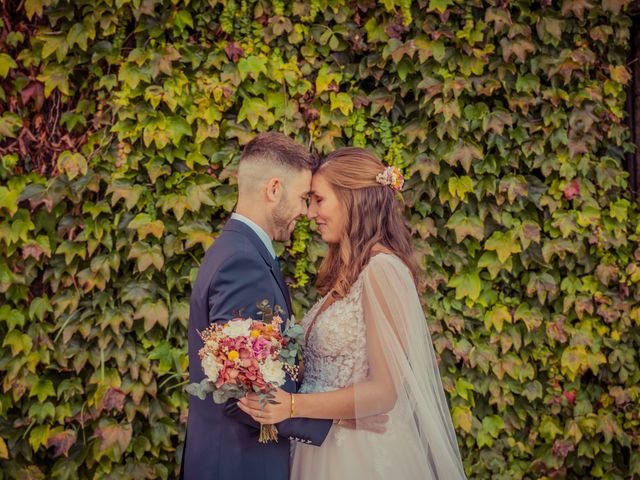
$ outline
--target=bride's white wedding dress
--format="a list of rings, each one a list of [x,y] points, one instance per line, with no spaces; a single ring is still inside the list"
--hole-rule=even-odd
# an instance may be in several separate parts
[[[417,292],[410,272],[401,260],[391,254],[378,254],[372,258],[351,288],[347,296],[335,302],[318,314],[325,299],[321,299],[306,315],[302,324],[308,339],[303,349],[305,369],[303,384],[300,393],[325,392],[351,386],[356,406],[356,429],[334,425],[321,447],[297,443],[293,453],[291,479],[296,480],[351,480],[355,479],[454,480],[466,478],[462,464],[432,345]],[[385,433],[374,433],[366,430],[364,418],[389,409]]]

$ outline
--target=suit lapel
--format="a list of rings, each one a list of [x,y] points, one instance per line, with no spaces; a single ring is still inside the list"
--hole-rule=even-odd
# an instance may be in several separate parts
[[[285,299],[287,311],[287,314],[290,316],[292,312],[290,296],[279,267],[275,260],[271,255],[267,248],[252,228],[240,221],[231,219],[225,225],[224,230],[234,231],[242,234],[247,237],[258,251],[265,262],[270,269],[271,273],[279,287]]]
[[[291,317],[292,311],[291,302],[289,292],[287,288],[283,278],[278,264],[274,261],[272,265],[271,271],[275,278],[282,292],[286,302],[287,312],[288,316]]]

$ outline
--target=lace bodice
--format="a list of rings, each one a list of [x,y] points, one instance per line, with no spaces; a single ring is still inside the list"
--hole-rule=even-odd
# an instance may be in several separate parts
[[[302,324],[307,341],[303,346],[304,368],[304,378],[300,393],[332,391],[360,381],[366,378],[368,370],[365,329],[362,300],[363,279],[361,274],[345,297],[334,302],[313,321],[324,302],[326,297],[319,300],[304,317]]]

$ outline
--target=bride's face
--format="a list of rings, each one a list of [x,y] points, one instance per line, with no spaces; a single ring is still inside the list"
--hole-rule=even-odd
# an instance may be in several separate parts
[[[308,210],[308,217],[315,220],[322,238],[326,243],[339,243],[346,225],[346,209],[340,202],[335,192],[327,180],[326,180],[321,173],[314,175],[312,179],[310,203]]]

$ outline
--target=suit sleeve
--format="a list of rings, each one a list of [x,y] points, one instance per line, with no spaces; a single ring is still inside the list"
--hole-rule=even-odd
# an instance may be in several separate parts
[[[283,421],[277,425],[279,435],[286,438],[303,443],[311,444],[315,446],[321,446],[327,435],[332,425],[333,421],[329,420],[301,418],[293,418]]]

